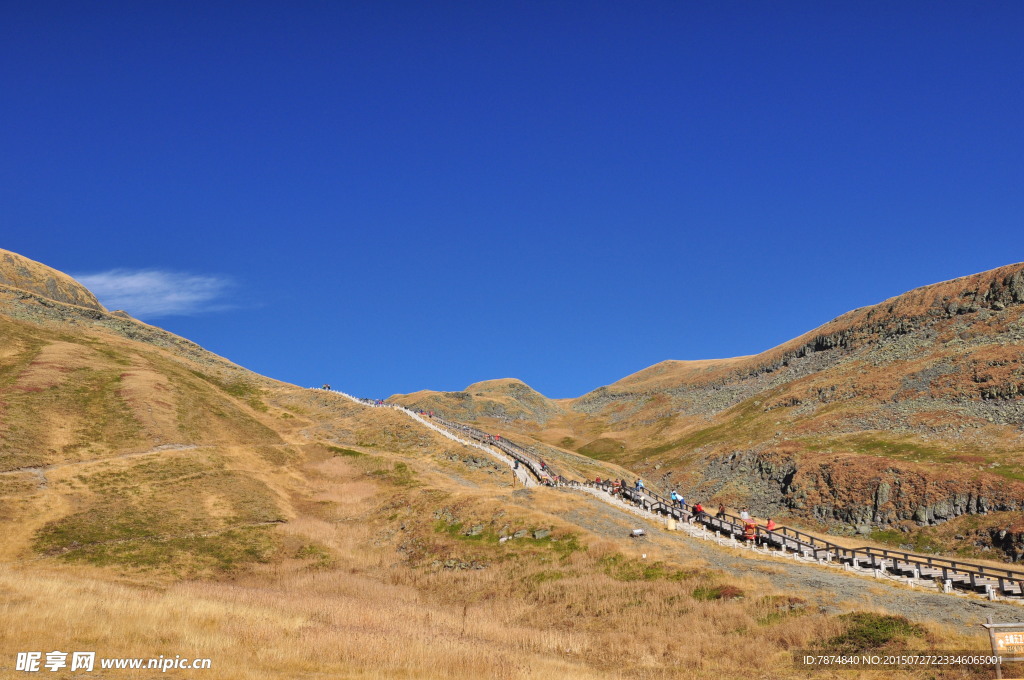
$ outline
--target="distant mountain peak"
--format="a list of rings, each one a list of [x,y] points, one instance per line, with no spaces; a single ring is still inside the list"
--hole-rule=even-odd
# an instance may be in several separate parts
[[[71,304],[101,311],[107,311],[91,291],[71,277],[57,270],[10,251],[0,249],[0,287],[12,288],[31,293],[62,303]]]

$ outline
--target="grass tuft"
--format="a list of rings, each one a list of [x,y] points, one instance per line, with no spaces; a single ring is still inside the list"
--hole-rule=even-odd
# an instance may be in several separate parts
[[[922,626],[912,623],[905,617],[897,615],[886,615],[867,612],[852,612],[840,616],[839,620],[845,624],[846,629],[843,633],[828,640],[824,645],[841,653],[858,653],[879,649],[883,647],[897,645],[912,637],[923,637],[926,631]]]
[[[744,597],[744,591],[737,587],[730,585],[717,585],[713,586],[703,586],[695,588],[692,592],[692,597],[697,600],[704,601],[740,599]]]
[[[355,457],[363,456],[366,454],[350,449],[329,445],[326,446],[327,450],[336,456]]]
[[[659,561],[649,563],[644,560],[640,560],[619,554],[613,554],[601,558],[599,562],[607,575],[616,580],[625,582],[662,580],[679,581],[687,580],[696,576],[697,572],[670,567]]]

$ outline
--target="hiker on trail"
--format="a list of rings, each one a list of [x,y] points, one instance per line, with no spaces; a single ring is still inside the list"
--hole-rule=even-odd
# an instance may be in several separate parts
[[[637,491],[641,491],[645,489],[644,483],[643,483],[641,479],[638,478],[635,483],[635,490]]]
[[[724,504],[720,504],[718,510],[716,517],[724,520],[726,516],[726,510]]]
[[[673,504],[677,504],[679,497],[676,491],[674,489],[670,494],[670,499]]]
[[[756,539],[757,533],[757,529],[756,524],[750,521],[747,521],[744,526],[743,535],[743,540],[753,541]]]
[[[514,459],[514,464],[513,469],[518,470],[519,468],[519,461],[518,459]]]
[[[740,515],[740,519],[744,521],[745,522],[749,520],[750,520],[750,515],[748,511],[748,508],[744,507],[741,511]]]
[[[772,520],[774,519],[769,518],[767,523],[766,528],[769,531],[773,531],[778,528],[777,527],[776,523]]]
[[[703,520],[704,512],[702,505],[698,501],[693,507],[694,518],[699,522]]]

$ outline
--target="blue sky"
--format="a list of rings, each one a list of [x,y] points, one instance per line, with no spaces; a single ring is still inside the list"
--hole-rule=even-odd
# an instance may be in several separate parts
[[[761,352],[847,311],[929,283],[1021,261],[1024,182],[1024,4],[1017,2],[721,2],[380,2],[49,2],[0,4],[0,246],[87,279],[104,299],[263,374],[304,385],[327,382],[359,395],[382,396],[421,389],[457,389],[481,379],[517,376],[552,397],[575,396],[664,359],[699,359]]]

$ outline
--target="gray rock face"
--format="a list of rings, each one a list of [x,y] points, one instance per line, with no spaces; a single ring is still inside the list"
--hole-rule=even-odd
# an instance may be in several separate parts
[[[800,492],[790,487],[797,470],[795,461],[786,457],[765,456],[752,451],[736,451],[732,455],[710,460],[701,473],[705,482],[695,489],[687,489],[685,496],[706,499],[720,492],[730,483],[738,485],[748,490],[749,495],[744,499],[755,515],[769,517],[786,508],[798,507]]]
[[[1018,271],[998,281],[993,282],[988,290],[981,296],[982,300],[994,309],[1000,310],[1011,304],[1024,302],[1024,271]]]
[[[489,472],[501,472],[503,467],[491,459],[471,454],[462,454],[450,452],[445,455],[446,459],[461,463],[472,469],[483,470]]]
[[[540,529],[542,530],[537,530],[533,532],[533,539],[541,539],[549,537],[551,535],[551,531],[547,529]]]
[[[441,520],[448,524],[453,524],[457,522],[456,518],[449,508],[446,507],[435,510],[433,514],[433,518]]]
[[[840,531],[869,535],[873,528],[898,526],[901,522],[912,521],[921,526],[938,524],[966,514],[984,514],[995,511],[1018,511],[1024,508],[1024,487],[993,475],[980,475],[969,479],[933,476],[917,468],[875,459],[845,458],[830,462],[815,461],[802,464],[790,456],[762,451],[737,451],[706,462],[699,483],[685,490],[688,497],[708,499],[720,493],[727,494],[742,490],[743,500],[757,516],[768,517],[786,511],[813,518]],[[1011,556],[1024,551],[1024,534],[1018,539],[1012,531],[994,539]]]
[[[1024,560],[1024,533],[1003,528],[994,528],[989,531],[989,538],[992,545],[1006,554],[1012,561],[1017,562]]]
[[[889,502],[891,487],[889,483],[884,481],[879,483],[875,495],[875,507],[879,507]]]

